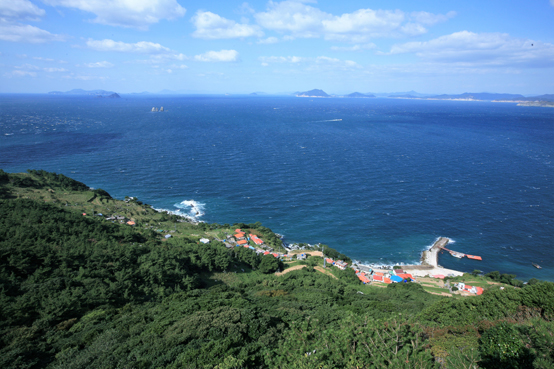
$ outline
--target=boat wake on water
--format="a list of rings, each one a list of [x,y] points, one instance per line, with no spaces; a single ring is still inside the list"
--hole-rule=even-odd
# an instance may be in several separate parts
[[[335,119],[323,120],[315,121],[312,123],[325,122],[331,122],[340,121],[344,120],[340,118],[339,119]]]

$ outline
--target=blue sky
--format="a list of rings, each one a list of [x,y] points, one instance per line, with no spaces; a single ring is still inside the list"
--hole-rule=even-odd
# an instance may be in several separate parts
[[[77,88],[111,90],[123,93],[147,91],[154,92],[166,89],[188,93],[289,93],[319,88],[329,93],[418,91],[424,93],[492,92],[534,94],[554,93],[554,0],[513,1],[509,0],[421,1],[324,0],[316,1],[260,1],[110,0],[0,0],[0,93],[36,93]]]

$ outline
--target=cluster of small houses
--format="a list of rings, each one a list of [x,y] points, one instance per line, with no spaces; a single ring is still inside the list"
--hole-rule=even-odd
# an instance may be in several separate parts
[[[125,223],[129,225],[134,226],[136,225],[135,221],[129,219],[123,216],[120,216],[116,214],[113,215],[105,218],[105,220],[115,222],[115,221],[119,221],[121,223]],[[103,214],[101,213],[97,213],[94,215],[98,216],[103,217]],[[83,216],[87,216],[87,213],[82,213]]]
[[[467,285],[465,283],[461,282],[454,285],[461,291],[464,291],[478,295],[480,295],[483,293],[484,289],[480,287]]]
[[[356,270],[356,274],[360,280],[365,284],[372,282],[376,282],[389,284],[394,283],[409,282],[415,279],[408,273],[401,269],[393,269],[392,271],[382,272],[373,271],[371,268],[368,272]]]
[[[277,258],[285,257],[289,256],[285,254],[272,252],[274,250],[265,244],[263,240],[256,235],[251,233],[247,235],[245,232],[240,229],[236,229],[234,235],[229,235],[224,243],[228,248],[237,247],[242,247],[250,249],[254,251],[258,254],[268,255],[270,254]],[[249,244],[249,241],[251,241],[257,246],[255,247]]]

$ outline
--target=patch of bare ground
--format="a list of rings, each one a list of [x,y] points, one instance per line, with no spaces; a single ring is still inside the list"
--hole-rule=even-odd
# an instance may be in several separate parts
[[[327,270],[320,266],[315,266],[314,269],[325,274],[330,276],[336,279],[338,279],[337,277]]]
[[[295,250],[288,253],[291,254],[299,254],[304,253],[311,256],[318,256],[323,257],[323,253],[321,251],[317,251]]]
[[[284,270],[284,271],[277,273],[274,274],[277,276],[281,276],[287,273],[292,271],[301,269],[307,266],[305,265],[296,265]]]
[[[435,286],[440,288],[444,288],[444,281],[440,279],[424,277],[419,277],[417,280],[418,283],[422,284],[426,284],[431,286]]]

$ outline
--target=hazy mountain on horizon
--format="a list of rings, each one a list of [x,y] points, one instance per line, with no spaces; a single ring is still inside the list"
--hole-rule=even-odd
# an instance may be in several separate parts
[[[54,91],[48,92],[48,94],[59,95],[78,95],[97,96],[107,96],[112,95],[117,93],[113,91],[99,90],[88,90],[78,89],[74,89],[69,91],[64,92],[58,91]]]
[[[466,93],[460,94],[445,94],[433,96],[430,96],[430,98],[437,99],[468,99],[489,101],[498,100],[515,100],[524,98],[524,96],[520,94],[493,93],[489,93],[485,92],[481,93]]]
[[[413,90],[405,92],[380,93],[372,93],[370,92],[366,94],[372,94],[376,96],[377,97],[408,97],[406,96],[413,97],[429,97],[434,95],[432,94],[427,94],[419,93]]]
[[[327,93],[320,89],[311,89],[313,90],[302,92],[300,92],[295,95],[298,97],[330,97]]]
[[[371,94],[364,94],[357,92],[356,92],[349,94],[344,96],[344,97],[353,98],[372,98],[376,97],[375,95]]]

